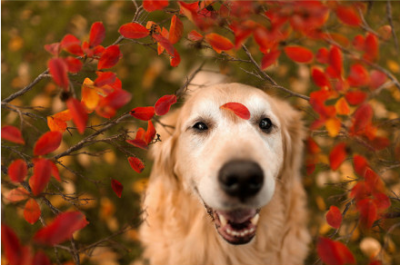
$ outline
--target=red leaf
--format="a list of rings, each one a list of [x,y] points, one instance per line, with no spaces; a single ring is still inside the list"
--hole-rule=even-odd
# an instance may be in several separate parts
[[[342,222],[342,215],[339,209],[335,206],[331,206],[329,210],[326,215],[326,219],[328,224],[332,227],[338,230]]]
[[[120,89],[112,92],[105,98],[100,102],[100,105],[106,104],[104,102],[110,107],[117,110],[124,106],[125,105],[130,101],[132,96],[131,95],[130,93],[124,90]]]
[[[122,193],[123,189],[123,185],[118,181],[114,179],[111,180],[111,185],[113,190],[118,197],[121,198]]]
[[[386,74],[380,71],[376,70],[372,70],[370,73],[371,81],[370,85],[373,90],[377,89],[385,83],[387,78]]]
[[[340,78],[342,74],[343,68],[343,58],[341,50],[338,47],[334,46],[333,46],[330,51],[329,54],[329,64],[333,72],[335,78]]]
[[[350,197],[356,199],[354,200],[359,201],[365,198],[369,195],[367,189],[366,185],[364,181],[360,181],[351,189],[350,196]]]
[[[308,137],[306,142],[307,144],[306,143],[307,152],[311,154],[317,154],[321,152],[321,148],[318,145],[313,138],[309,137]]]
[[[353,157],[354,169],[357,174],[362,177],[364,177],[365,171],[369,166],[368,162],[366,158],[360,155],[354,155]]]
[[[152,12],[157,10],[161,10],[168,6],[169,5],[169,1],[167,0],[144,0],[143,3],[143,8],[148,12]]]
[[[49,161],[51,165],[51,174],[57,181],[61,182],[61,179],[59,173],[58,167],[50,160]]]
[[[73,121],[77,127],[80,134],[81,134],[85,131],[86,125],[88,118],[88,116],[82,104],[75,98],[70,97],[67,101],[67,106],[70,111],[72,118]]]
[[[81,69],[83,65],[81,61],[80,60],[70,56],[69,56],[65,58],[64,61],[65,62],[67,66],[68,72],[74,73],[78,73]]]
[[[390,199],[389,198],[386,194],[382,193],[376,193],[375,192],[373,201],[376,206],[378,210],[384,210],[390,207],[391,203]]]
[[[146,121],[150,120],[154,115],[155,113],[155,108],[152,106],[148,107],[138,107],[131,110],[130,115],[138,119]]]
[[[143,128],[139,128],[136,133],[135,139],[139,139],[144,140],[144,137],[146,132]]]
[[[49,259],[46,255],[46,254],[39,250],[35,255],[33,259],[32,265],[33,264],[48,265],[52,265],[51,261]]]
[[[69,82],[68,75],[68,67],[64,60],[61,58],[52,58],[48,63],[49,71],[55,83],[59,86],[66,90],[68,89]]]
[[[316,59],[319,63],[324,64],[328,64],[329,62],[329,53],[328,49],[324,47],[325,48],[320,48],[317,53],[316,55]]]
[[[317,252],[322,261],[328,265],[335,265],[354,264],[356,263],[355,259],[353,255],[349,249],[343,243],[326,238],[320,237],[317,246]]]
[[[111,68],[112,67],[117,64],[120,58],[121,53],[118,45],[111,45],[104,50],[99,60],[97,68],[98,70]]]
[[[131,140],[126,140],[126,142],[136,147],[146,150],[148,149],[148,144],[142,139],[135,139]]]
[[[89,47],[92,48],[101,44],[105,37],[105,28],[102,22],[97,22],[93,23],[90,30],[89,41]]]
[[[35,234],[34,239],[35,242],[45,245],[53,246],[53,245],[61,243],[66,240],[71,238],[74,232],[83,228],[88,224],[88,222],[85,217],[81,212],[76,211],[74,212],[68,212],[62,213],[57,216],[54,221],[47,226],[41,229]]]
[[[384,264],[380,261],[378,260],[374,260],[372,261],[367,265],[382,265]]]
[[[390,144],[390,140],[388,138],[384,137],[374,137],[374,139],[370,142],[371,144],[375,149],[376,150],[381,150],[387,148]]]
[[[363,58],[369,61],[374,61],[378,58],[379,54],[379,46],[378,39],[374,34],[368,33],[365,39],[365,54],[364,52]]]
[[[367,94],[361,91],[348,91],[345,95],[345,97],[348,103],[352,105],[358,105],[362,103],[366,100],[367,96]]]
[[[155,105],[155,113],[160,116],[165,115],[169,110],[171,106],[177,102],[177,98],[176,95],[165,95],[160,98],[157,101]]]
[[[354,134],[358,134],[363,133],[367,126],[371,123],[373,114],[373,110],[371,106],[366,103],[362,105],[354,112],[353,118],[353,122],[352,126],[349,130]]]
[[[206,35],[205,34],[205,39],[212,47],[217,53],[221,53],[221,51],[224,51],[231,50],[234,46],[230,40],[218,34],[214,33],[210,33]]]
[[[100,87],[114,83],[116,80],[116,74],[112,72],[103,72],[99,71],[95,73],[99,76],[95,79],[94,84],[96,87]]]
[[[58,42],[56,43],[48,44],[44,45],[45,50],[49,52],[50,54],[54,56],[58,56],[58,55],[60,52],[60,43]]]
[[[147,145],[153,140],[156,134],[156,131],[152,122],[151,121],[150,119],[148,122],[148,125],[146,133],[144,135],[144,140]]]
[[[128,23],[121,26],[119,30],[120,34],[126,38],[132,39],[136,39],[143,38],[149,35],[150,33],[150,31],[143,26],[137,23],[131,22],[133,23]]]
[[[322,118],[329,118],[335,116],[336,114],[335,108],[332,106],[327,106],[325,105],[325,101],[331,96],[331,92],[327,90],[321,89],[321,90],[313,92],[310,95],[310,104],[313,108],[321,117]]]
[[[28,170],[27,165],[25,161],[21,159],[16,159],[9,165],[8,172],[9,175],[11,180],[18,183],[22,182],[25,178],[28,172]]]
[[[352,26],[358,26],[361,24],[361,20],[359,16],[357,11],[355,10],[355,6],[340,6],[336,9],[336,13],[340,21],[347,25]]]
[[[65,50],[70,53],[79,56],[83,56],[84,54],[81,47],[81,41],[74,36],[75,35],[68,34],[64,36],[60,43],[60,48]]]
[[[8,141],[19,144],[25,144],[25,142],[23,138],[22,137],[21,131],[17,128],[13,126],[7,125],[1,128],[1,138]]]
[[[225,104],[221,106],[220,105],[220,109],[225,109],[231,111],[236,115],[241,118],[247,120],[249,120],[251,115],[247,107],[240,103],[236,102],[229,102]]]
[[[378,217],[377,208],[376,206],[371,199],[367,198],[357,202],[357,208],[360,212],[360,221],[363,226],[368,229],[372,227],[373,223],[377,220]]]
[[[30,194],[29,193],[28,191],[21,187],[20,187],[13,189],[5,196],[6,200],[7,200],[12,203],[19,202],[28,199]]]
[[[174,44],[178,42],[182,36],[183,32],[183,24],[179,18],[175,15],[172,16],[171,23],[169,33],[169,42],[170,40],[171,44]]]
[[[264,70],[268,68],[271,65],[276,62],[276,61],[279,57],[281,53],[281,51],[277,50],[272,50],[267,53],[265,53],[262,59],[261,64],[261,69]]]
[[[365,68],[360,64],[355,64],[350,67],[350,73],[347,79],[348,82],[350,86],[355,87],[359,87],[364,86],[369,84],[370,80],[369,74]]]
[[[139,158],[135,157],[129,157],[128,159],[129,163],[133,170],[134,170],[138,173],[141,173],[144,169],[144,165],[143,163]]]
[[[229,25],[229,26],[234,33],[235,37],[235,49],[239,49],[246,39],[251,35],[258,25],[258,24],[251,20],[247,20],[247,21],[240,23],[235,21]]]
[[[36,142],[34,148],[34,155],[36,156],[45,155],[54,151],[60,146],[62,138],[62,133],[58,131],[49,131],[41,136]]]
[[[327,77],[324,72],[319,69],[320,68],[313,67],[312,70],[312,78],[315,84],[320,87],[328,87],[328,89],[331,85],[328,78]]]
[[[181,60],[181,58],[177,50],[174,47],[174,55],[170,57],[170,65],[173,67],[177,67],[179,64]]]
[[[67,121],[68,121],[72,119],[69,109],[63,111],[47,117],[47,121],[49,129],[52,131],[58,131],[63,132],[66,130],[67,126],[66,120]]]
[[[36,196],[40,194],[49,182],[51,175],[51,165],[49,160],[43,158],[39,158],[34,160],[34,167],[33,172],[34,170],[33,176],[30,178],[29,183],[32,190],[32,193]]]
[[[188,33],[188,39],[192,41],[199,41],[203,40],[204,36],[203,38],[203,35],[202,35],[195,30],[192,30],[192,31]]]
[[[356,50],[363,51],[365,48],[365,38],[361,35],[356,35],[353,40],[352,43],[352,44]]]
[[[384,184],[379,175],[370,168],[367,168],[364,175],[365,181],[365,183],[367,190],[370,194],[383,193],[385,192]]]
[[[160,45],[167,51],[170,56],[173,56],[175,51],[173,46],[169,40],[161,34],[152,34],[153,39],[157,41],[159,44]]]
[[[330,165],[331,169],[334,170],[338,169],[339,167],[343,162],[346,158],[347,154],[346,149],[346,144],[344,143],[340,143],[336,145],[330,153],[329,157]]]
[[[23,214],[25,219],[28,223],[33,224],[38,220],[41,215],[41,211],[39,205],[36,201],[36,200],[31,198],[26,202]]]
[[[23,249],[17,236],[13,230],[7,226],[3,224],[1,226],[1,239],[2,245],[4,249],[5,256],[8,261],[10,265],[14,265],[14,264],[18,265],[21,264],[23,257]]]
[[[284,50],[287,56],[292,60],[299,63],[308,63],[312,61],[313,59],[313,53],[308,49],[303,47],[297,46],[288,46],[284,48]]]

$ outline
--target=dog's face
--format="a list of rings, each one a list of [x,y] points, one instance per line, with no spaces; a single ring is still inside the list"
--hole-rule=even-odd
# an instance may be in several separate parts
[[[247,244],[255,236],[260,209],[270,201],[274,193],[277,178],[282,168],[284,159],[284,145],[279,111],[269,96],[262,91],[257,89],[238,84],[224,84],[203,89],[189,98],[181,109],[179,119],[176,130],[179,135],[174,151],[175,159],[174,173],[182,178],[184,187],[196,193],[208,212],[213,218],[217,231],[228,242],[232,244]],[[251,118],[247,120],[242,119],[230,112],[219,107],[227,102],[238,102],[247,107],[251,114]]]

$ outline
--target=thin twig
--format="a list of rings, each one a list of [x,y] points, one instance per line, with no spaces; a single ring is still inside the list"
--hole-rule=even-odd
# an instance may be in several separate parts
[[[397,37],[396,32],[394,29],[393,23],[392,14],[391,0],[388,0],[387,3],[386,8],[386,12],[389,23],[391,27],[391,30],[395,45],[397,52],[399,52],[399,45]]]

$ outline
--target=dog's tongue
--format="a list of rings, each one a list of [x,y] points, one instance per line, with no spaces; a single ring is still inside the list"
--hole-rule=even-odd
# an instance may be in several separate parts
[[[250,219],[257,213],[255,209],[237,209],[239,210],[227,211],[217,211],[219,215],[223,215],[226,219],[233,223],[243,223],[249,220]]]

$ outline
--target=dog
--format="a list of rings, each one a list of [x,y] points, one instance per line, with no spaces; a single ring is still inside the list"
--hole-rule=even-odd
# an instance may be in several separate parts
[[[238,264],[303,264],[308,252],[308,246],[311,237],[307,229],[306,194],[301,182],[300,172],[305,134],[300,113],[282,100],[270,96],[260,89],[237,83],[218,83],[206,87],[202,86],[187,93],[185,101],[181,107],[167,115],[157,129],[162,141],[153,145],[151,152],[154,162],[147,190],[143,200],[144,221],[140,228],[140,238],[144,248],[143,257],[147,264],[215,264],[219,265]],[[245,106],[250,112],[250,119],[246,120],[220,107],[229,102],[237,102]]]

